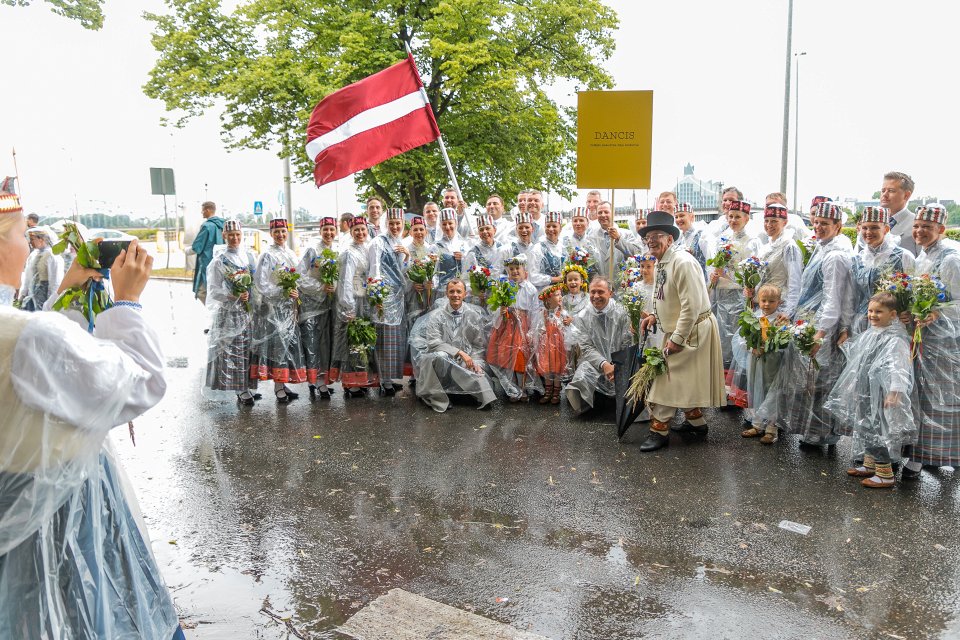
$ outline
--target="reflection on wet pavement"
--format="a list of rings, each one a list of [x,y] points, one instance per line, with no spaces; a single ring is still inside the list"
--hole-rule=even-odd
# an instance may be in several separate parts
[[[340,638],[334,630],[364,606],[395,587],[550,638],[598,639],[652,637],[904,638],[951,637],[957,633],[958,497],[952,471],[934,471],[891,492],[869,492],[844,476],[848,448],[800,453],[792,437],[766,448],[740,438],[737,414],[711,412],[709,444],[674,443],[654,456],[637,452],[644,429],[635,425],[618,444],[608,417],[574,420],[565,407],[499,406],[484,413],[464,404],[441,416],[412,400],[409,389],[394,397],[309,402],[306,396],[285,407],[266,399],[250,410],[199,396],[204,358],[204,314],[183,284],[154,282],[145,302],[165,336],[166,357],[187,366],[169,369],[169,392],[161,405],[137,421],[137,447],[121,428],[113,435],[137,492],[165,576],[192,638],[287,638],[293,630],[313,638]],[[806,537],[777,527],[782,519],[812,526]]]

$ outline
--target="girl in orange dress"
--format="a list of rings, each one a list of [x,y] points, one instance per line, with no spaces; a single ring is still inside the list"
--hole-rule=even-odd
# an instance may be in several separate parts
[[[541,404],[560,404],[561,378],[567,370],[567,359],[564,335],[563,285],[556,283],[542,290],[538,297],[544,306],[540,325],[537,332],[537,345],[535,364],[537,373],[543,377],[545,390],[539,402]]]

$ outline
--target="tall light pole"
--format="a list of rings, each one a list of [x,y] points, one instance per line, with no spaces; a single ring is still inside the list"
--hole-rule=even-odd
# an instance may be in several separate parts
[[[798,154],[799,132],[799,73],[800,57],[807,55],[806,52],[800,52],[793,55],[796,59],[796,79],[795,102],[795,120],[794,131],[795,135],[794,148],[794,183],[793,187],[794,203],[794,213],[799,214],[798,205]]]
[[[789,121],[792,55],[792,32],[793,0],[789,0],[788,5],[788,13],[786,55],[785,88],[782,146],[780,192],[786,193],[787,189],[788,158],[789,136]]]

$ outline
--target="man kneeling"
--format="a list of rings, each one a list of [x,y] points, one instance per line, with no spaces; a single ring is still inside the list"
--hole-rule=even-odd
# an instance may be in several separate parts
[[[595,277],[590,283],[588,291],[591,304],[581,311],[574,320],[574,339],[581,348],[580,362],[566,389],[566,395],[571,408],[578,414],[594,407],[595,394],[599,393],[611,397],[615,396],[614,379],[614,367],[610,360],[613,353],[630,345],[632,340],[629,313],[613,299],[610,283],[604,277]]]
[[[471,395],[483,409],[496,399],[483,359],[489,333],[486,321],[479,307],[463,302],[466,292],[465,282],[455,278],[446,284],[447,300],[438,302],[437,308],[420,318],[411,330],[410,341],[411,354],[417,382],[417,396],[437,412],[445,412],[450,405],[449,394]]]

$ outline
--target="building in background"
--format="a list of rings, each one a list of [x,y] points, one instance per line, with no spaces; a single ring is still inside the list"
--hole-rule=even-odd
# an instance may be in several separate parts
[[[678,181],[674,190],[677,195],[678,201],[690,203],[697,212],[717,212],[723,183],[699,179],[694,174],[694,166],[689,163],[684,168],[683,177]]]

